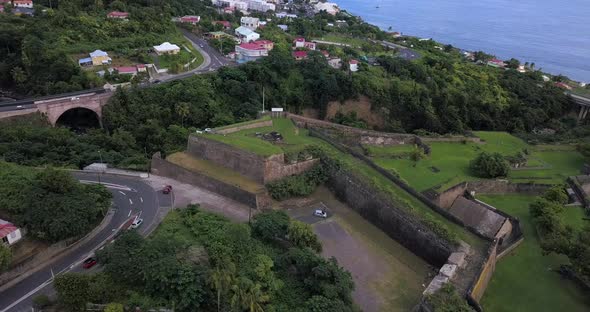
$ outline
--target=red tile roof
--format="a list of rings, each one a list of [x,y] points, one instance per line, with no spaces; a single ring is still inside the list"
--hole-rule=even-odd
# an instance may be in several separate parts
[[[353,59],[348,62],[351,64],[356,64],[360,63],[356,60]]]
[[[5,237],[9,235],[11,233],[17,230],[18,228],[14,225],[10,223],[2,223],[4,224],[0,224],[0,239]]]
[[[306,51],[295,51],[292,53],[293,57],[298,58],[306,58],[308,54],[308,52]]]
[[[126,66],[128,67],[115,67],[115,69],[121,74],[125,74],[134,73],[138,70],[137,69],[136,67]]]
[[[114,11],[107,14],[108,17],[128,17],[129,13],[126,12]]]
[[[266,50],[266,49],[263,45],[255,43],[243,43],[239,45],[241,48],[249,50]]]
[[[231,23],[228,21],[215,21],[212,23],[217,24],[219,24],[225,26],[223,27],[229,28],[231,27]]]
[[[298,38],[297,38],[293,41],[296,42],[305,42],[305,38],[300,37]]]

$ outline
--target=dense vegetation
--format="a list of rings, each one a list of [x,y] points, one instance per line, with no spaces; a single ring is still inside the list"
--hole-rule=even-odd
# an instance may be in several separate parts
[[[21,167],[0,161],[0,217],[28,230],[28,234],[39,239],[52,242],[83,235],[92,229],[100,218],[105,215],[110,205],[111,194],[104,187],[96,185],[84,185],[75,180],[69,172],[50,168],[37,171],[29,167]]]
[[[87,302],[121,304],[131,308],[139,307],[143,310],[158,307],[169,307],[181,311],[355,311],[351,297],[351,291],[354,287],[350,274],[339,267],[334,259],[325,260],[313,250],[322,250],[310,226],[292,220],[283,212],[270,212],[257,215],[251,225],[232,223],[220,216],[200,211],[195,205],[187,209],[171,212],[152,238],[145,239],[133,231],[124,234],[97,256],[104,267],[104,272],[92,275],[66,274],[58,277],[55,283],[60,307],[67,311],[82,311]]]
[[[571,268],[585,283],[590,284],[590,245],[588,242],[590,238],[590,227],[585,227],[581,229],[577,229],[566,223],[561,216],[565,210],[564,206],[568,201],[567,193],[560,187],[555,187],[547,192],[530,205],[530,211],[541,239],[541,246],[545,253],[555,253],[567,256],[571,264]]]
[[[78,0],[66,1],[43,0],[34,3],[49,8],[44,13],[42,6],[37,6],[36,17],[17,17],[7,14],[0,14],[0,47],[0,87],[14,89],[20,94],[38,95],[60,93],[85,89],[103,85],[104,81],[95,75],[81,69],[77,62],[78,58],[97,49],[111,52],[122,58],[139,62],[151,62],[148,55],[148,49],[152,46],[167,41],[173,41],[181,37],[171,20],[172,16],[205,11],[205,3],[200,1],[175,0],[171,1],[133,0],[123,2],[115,0],[95,1]],[[106,13],[113,10],[119,10],[131,13],[128,21],[106,18]]]

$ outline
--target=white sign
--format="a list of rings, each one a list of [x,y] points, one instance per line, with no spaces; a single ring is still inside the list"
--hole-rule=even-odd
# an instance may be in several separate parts
[[[271,108],[271,111],[274,112],[283,112],[283,108]]]

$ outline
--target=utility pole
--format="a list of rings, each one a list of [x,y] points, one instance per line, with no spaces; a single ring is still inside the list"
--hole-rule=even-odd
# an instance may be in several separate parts
[[[100,167],[97,174],[98,176],[98,183],[101,184],[101,179],[100,174],[101,176],[100,169],[101,171]],[[100,150],[98,150],[99,155],[100,159],[100,162],[101,166],[103,164],[102,155]]]

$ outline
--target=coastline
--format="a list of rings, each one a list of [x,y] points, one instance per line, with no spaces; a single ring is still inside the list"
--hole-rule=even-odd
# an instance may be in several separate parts
[[[536,68],[552,75],[564,75],[572,80],[582,82],[590,82],[590,57],[584,47],[583,38],[573,36],[565,38],[560,42],[552,43],[550,39],[535,35],[536,29],[529,29],[504,35],[499,33],[501,29],[509,26],[495,23],[493,14],[485,14],[486,22],[479,20],[476,13],[474,17],[464,18],[463,23],[469,22],[473,32],[457,31],[461,26],[443,13],[439,14],[435,10],[437,6],[423,12],[406,12],[399,6],[424,6],[424,1],[419,1],[408,3],[401,1],[390,2],[366,3],[356,0],[335,0],[341,10],[360,18],[365,22],[378,27],[384,31],[397,31],[405,35],[422,38],[430,38],[443,44],[450,44],[458,48],[471,51],[483,51],[504,60],[515,58],[523,62],[536,63]],[[437,16],[432,23],[425,23],[424,18],[430,14]],[[483,26],[489,27],[491,35],[487,37],[481,35]],[[387,14],[391,12],[405,12],[401,14]],[[552,23],[547,23],[546,27],[550,27]],[[417,18],[422,18],[422,20],[413,20]],[[443,8],[449,9],[448,5]],[[589,41],[586,46],[590,47]],[[391,20],[391,23],[385,22]]]

